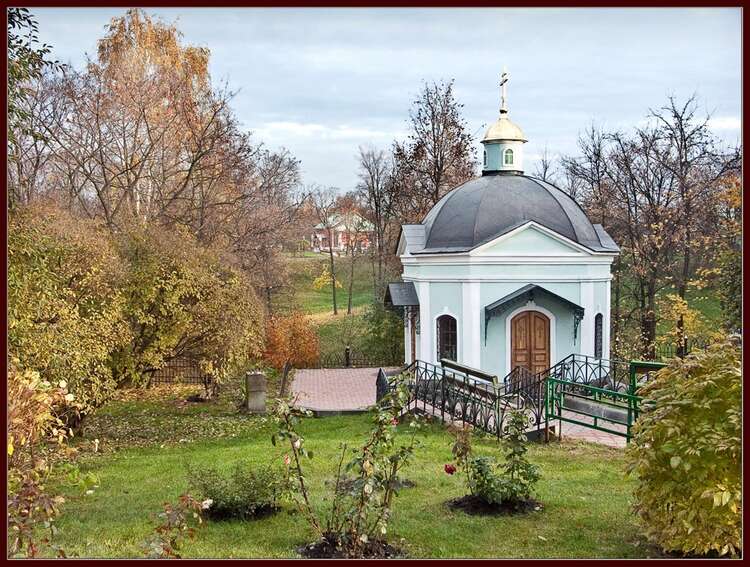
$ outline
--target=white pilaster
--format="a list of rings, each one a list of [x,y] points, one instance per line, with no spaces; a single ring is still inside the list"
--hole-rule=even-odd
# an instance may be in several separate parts
[[[404,364],[407,365],[411,362],[411,319],[409,315],[409,308],[404,308]]]
[[[430,306],[430,285],[428,281],[419,281],[417,290],[420,306],[420,359],[426,362],[435,363],[436,354],[433,345],[433,341],[432,314]]]
[[[610,349],[611,317],[611,280],[608,280],[605,285],[605,305],[602,306],[603,320],[603,343],[602,356],[605,360],[610,358]]]
[[[462,285],[462,309],[463,321],[461,341],[463,345],[460,350],[462,353],[462,362],[467,365],[472,367],[479,368],[481,363],[480,356],[480,334],[481,329],[480,304],[480,282],[464,282]]]
[[[589,281],[580,282],[580,304],[584,309],[584,317],[579,327],[578,338],[579,344],[578,353],[591,356],[594,356],[594,322],[596,307],[594,303],[594,283]]]

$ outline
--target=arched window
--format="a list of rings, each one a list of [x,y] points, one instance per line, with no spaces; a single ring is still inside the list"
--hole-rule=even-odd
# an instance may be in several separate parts
[[[594,327],[595,325],[594,334],[594,354],[595,358],[601,359],[603,355],[603,315],[600,313],[595,316]]]
[[[513,165],[513,150],[511,149],[506,149],[504,152],[504,165]]]
[[[437,318],[437,350],[438,360],[444,358],[457,361],[457,324],[456,319],[449,315],[443,315]]]

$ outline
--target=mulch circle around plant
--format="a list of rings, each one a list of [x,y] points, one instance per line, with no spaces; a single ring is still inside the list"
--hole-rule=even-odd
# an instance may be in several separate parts
[[[304,558],[313,559],[320,559],[327,558],[342,559],[351,558],[341,548],[337,547],[335,538],[332,537],[327,539],[323,539],[300,547],[295,550]],[[377,559],[406,558],[405,552],[381,540],[374,541],[370,541],[365,545],[361,559]]]
[[[268,517],[276,514],[282,510],[282,508],[275,506],[263,506],[255,509],[253,513],[244,514],[240,517],[235,513],[226,513],[221,510],[213,510],[210,508],[203,513],[208,518],[215,521],[230,520],[239,519],[245,521],[253,521]]]
[[[446,504],[450,509],[458,510],[470,515],[493,516],[518,515],[538,511],[542,509],[541,503],[533,499],[520,502],[510,502],[498,504],[490,503],[480,497],[473,495],[467,495],[447,501]]]

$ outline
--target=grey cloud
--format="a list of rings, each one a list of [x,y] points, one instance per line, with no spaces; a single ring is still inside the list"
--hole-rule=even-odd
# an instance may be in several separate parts
[[[211,71],[215,81],[228,80],[230,87],[239,91],[232,104],[245,127],[265,136],[269,145],[288,147],[302,161],[306,181],[351,188],[356,181],[356,146],[369,140],[382,146],[405,129],[408,109],[423,80],[455,79],[457,94],[472,132],[482,135],[484,126],[496,118],[498,102],[497,77],[505,64],[513,76],[508,90],[511,114],[529,137],[528,154],[540,154],[546,145],[552,154],[574,152],[577,134],[590,123],[635,124],[653,107],[661,105],[671,93],[683,98],[697,91],[706,107],[724,119],[716,132],[732,142],[738,132],[725,128],[740,117],[741,75],[741,12],[735,9],[284,9],[149,9],[169,22],[176,20],[187,42],[211,48]],[[33,9],[39,20],[41,39],[53,45],[57,57],[80,65],[84,51],[92,52],[105,24],[123,9]]]

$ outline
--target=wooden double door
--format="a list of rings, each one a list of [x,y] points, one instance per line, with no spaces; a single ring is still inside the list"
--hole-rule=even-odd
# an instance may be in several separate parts
[[[511,366],[510,371],[517,366],[523,366],[534,373],[550,368],[550,319],[539,311],[528,310],[515,315],[511,321]]]

